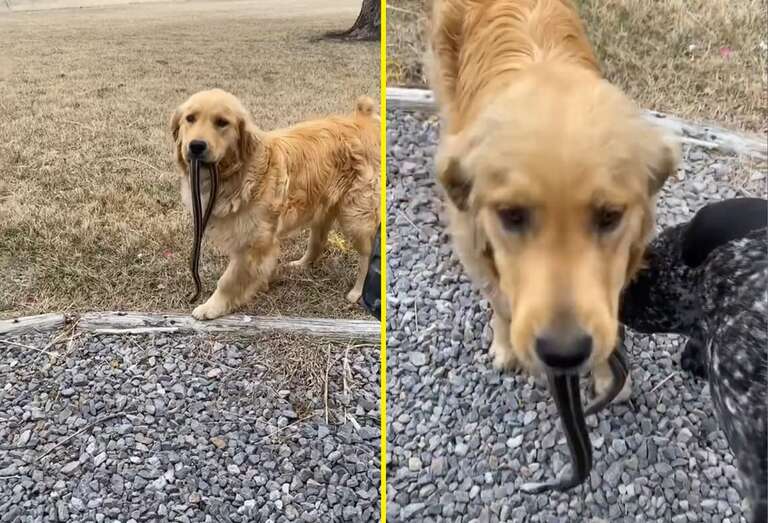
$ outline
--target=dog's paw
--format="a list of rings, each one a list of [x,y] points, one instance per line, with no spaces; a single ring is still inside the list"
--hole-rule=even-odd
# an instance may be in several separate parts
[[[353,288],[353,289],[348,292],[346,296],[346,299],[350,302],[356,304],[358,303],[362,295],[362,291]]]
[[[302,258],[300,259],[291,261],[287,263],[287,267],[292,270],[300,271],[304,271],[309,269],[311,264]]]
[[[495,336],[489,348],[489,353],[492,358],[492,363],[493,367],[499,370],[520,370],[520,363],[511,346],[501,341]]]
[[[602,398],[606,396],[613,382],[613,377],[601,378],[595,376],[593,380],[593,392],[595,398]],[[632,391],[632,380],[631,375],[627,375],[625,383],[623,387],[616,397],[613,399],[612,404],[625,402],[630,399]]]
[[[225,304],[210,299],[205,303],[200,305],[193,310],[192,315],[196,320],[208,320],[217,318],[227,314],[228,310]]]

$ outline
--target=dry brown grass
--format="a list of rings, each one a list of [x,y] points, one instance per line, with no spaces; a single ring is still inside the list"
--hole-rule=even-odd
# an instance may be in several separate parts
[[[765,0],[669,0],[665,1],[631,0],[577,0],[591,39],[608,78],[620,86],[644,107],[696,120],[719,122],[724,125],[749,131],[765,131],[768,102],[766,98],[768,42]],[[429,0],[393,0],[388,11],[388,84],[393,85],[425,85],[426,81],[421,63],[424,48],[422,32]]]
[[[260,10],[259,3],[185,3],[0,15],[0,240],[0,317],[56,310],[192,310],[185,300],[192,287],[187,261],[191,244],[191,222],[180,203],[167,126],[170,112],[192,92],[217,85],[240,95],[260,126],[267,129],[334,112],[346,112],[360,93],[378,98],[379,44],[312,41],[320,34],[352,24],[359,8],[356,1],[338,1],[337,14],[323,13],[278,20]],[[312,273],[284,277],[245,310],[258,314],[345,317],[366,317],[359,307],[345,303],[344,294],[352,284],[356,261],[337,236]],[[208,248],[202,259],[204,289],[211,293],[225,262]],[[281,260],[298,257],[306,243],[304,237],[288,242]]]
[[[224,367],[225,376],[229,381],[248,380],[260,383],[270,388],[275,398],[281,397],[290,402],[299,418],[319,415],[331,423],[346,423],[352,415],[343,402],[344,397],[355,398],[361,390],[369,387],[371,383],[364,383],[352,369],[368,366],[371,360],[378,361],[379,346],[365,343],[348,343],[325,341],[305,336],[280,334],[244,339],[235,337],[215,336],[201,342],[191,353],[204,362],[216,359],[213,352],[220,343],[239,342],[242,346],[251,345],[253,350],[244,352],[244,358],[240,367]],[[243,404],[252,405],[253,398],[242,397]]]
[[[282,391],[288,390],[292,392],[289,400],[299,417],[309,416],[314,411],[322,410],[326,423],[347,423],[351,414],[339,398],[356,396],[357,391],[370,385],[362,382],[351,371],[352,362],[357,361],[359,366],[362,358],[378,360],[379,346],[369,344],[337,343],[298,336],[281,336],[264,337],[259,346],[259,350],[246,364],[255,363],[263,367],[277,396]]]

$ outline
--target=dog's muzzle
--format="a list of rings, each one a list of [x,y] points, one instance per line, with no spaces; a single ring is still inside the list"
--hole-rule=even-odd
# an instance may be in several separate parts
[[[188,154],[190,159],[197,159],[202,160],[207,153],[208,149],[208,145],[206,141],[202,140],[192,140],[188,145]]]
[[[548,372],[559,374],[578,374],[590,358],[593,348],[593,341],[591,336],[578,328],[570,328],[547,331],[535,339],[535,350],[536,354]]]

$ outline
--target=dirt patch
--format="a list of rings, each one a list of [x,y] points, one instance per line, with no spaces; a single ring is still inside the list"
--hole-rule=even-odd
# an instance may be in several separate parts
[[[768,40],[765,33],[766,21],[765,3],[761,0],[734,2],[727,0],[672,0],[664,2],[650,2],[643,0],[577,0],[579,7],[607,78],[621,87],[643,107],[701,121],[716,121],[733,128],[766,132],[766,104]],[[426,82],[423,66],[424,41],[423,34],[430,2],[423,0],[394,0],[387,11],[388,31],[388,84],[393,85],[424,86]]]
[[[191,243],[191,222],[180,203],[167,123],[173,109],[193,91],[217,86],[240,95],[261,128],[269,129],[334,112],[348,112],[358,94],[378,97],[379,44],[316,41],[321,33],[350,26],[357,13],[357,1],[324,6],[320,11],[283,20],[265,17],[260,3],[211,2],[175,4],[147,4],[139,6],[8,14],[0,18],[0,115],[0,156],[3,162],[0,199],[0,317],[56,310],[191,310],[185,299],[193,286],[186,265]],[[344,295],[352,283],[357,260],[338,235],[332,235],[329,247],[310,274],[286,274],[244,310],[252,313],[336,317],[367,317],[360,307],[346,303]],[[207,248],[201,262],[205,291],[212,292],[225,261]],[[299,257],[307,241],[304,235],[285,243],[282,261]],[[336,6],[334,16],[319,13]]]

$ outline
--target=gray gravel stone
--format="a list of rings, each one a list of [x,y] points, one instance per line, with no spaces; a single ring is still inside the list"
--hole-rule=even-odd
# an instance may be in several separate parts
[[[279,368],[283,350],[275,350],[268,338],[245,341],[214,341],[215,351],[207,337],[169,336],[84,336],[49,346],[53,334],[2,338],[15,343],[0,345],[0,487],[0,521],[44,522],[71,521],[121,522],[158,521],[216,522],[221,521],[341,521],[346,513],[354,521],[375,521],[379,513],[379,349],[371,347],[330,346],[347,364],[329,368],[327,405],[323,395],[266,368]],[[59,354],[49,359],[41,349]]]
[[[59,522],[65,522],[69,520],[69,512],[66,503],[62,500],[56,501],[56,509],[57,517]]]
[[[1,468],[0,469],[0,476],[10,476],[17,475],[19,472],[17,465],[13,463],[5,467]]]
[[[692,433],[689,429],[684,427],[678,433],[677,437],[678,441],[684,444],[688,443],[693,437]]]
[[[71,474],[75,472],[79,467],[80,464],[79,461],[72,461],[67,463],[61,468],[61,472],[64,474]]]
[[[507,446],[511,449],[515,449],[519,447],[523,444],[524,436],[520,433],[519,435],[512,437],[507,440]]]
[[[32,432],[31,430],[24,430],[26,431],[22,432],[18,439],[16,443],[17,446],[20,447],[26,446],[29,442],[31,438]]]
[[[425,354],[421,352],[412,352],[410,355],[410,360],[413,365],[417,367],[421,367],[427,363],[427,358]]]

